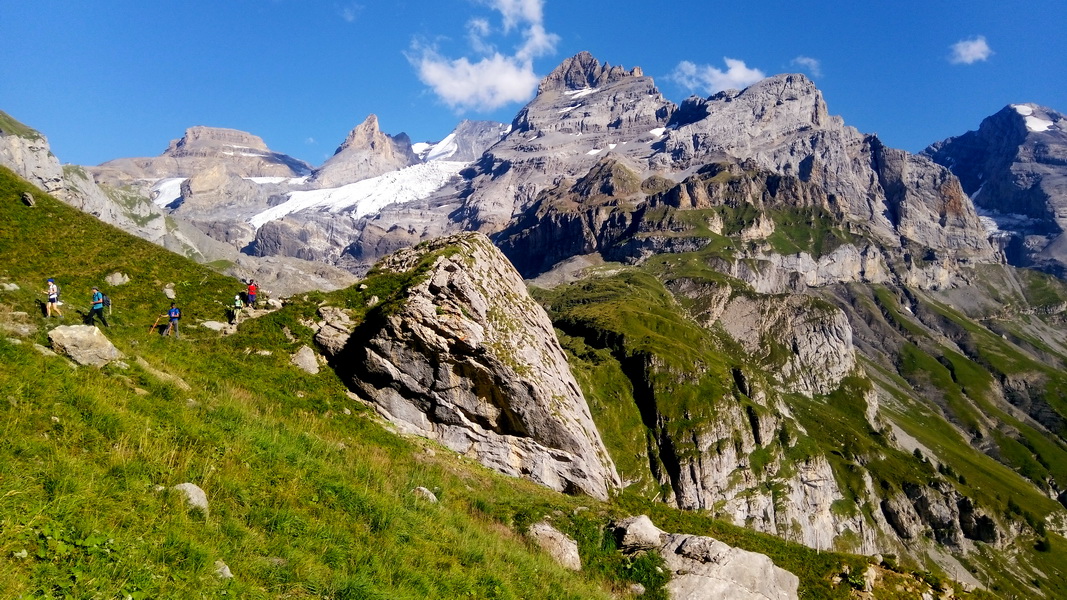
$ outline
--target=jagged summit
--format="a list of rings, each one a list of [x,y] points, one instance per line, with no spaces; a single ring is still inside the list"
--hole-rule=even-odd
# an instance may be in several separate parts
[[[587,51],[583,51],[565,60],[547,76],[541,82],[538,89],[538,94],[552,90],[562,91],[567,90],[579,90],[587,88],[596,88],[629,77],[643,77],[643,71],[639,66],[627,71],[619,66],[611,66],[606,63],[601,65],[599,61]]]
[[[349,149],[365,149],[374,150],[387,148],[391,141],[402,147],[405,143],[410,146],[410,138],[403,132],[395,136],[391,136],[382,132],[376,115],[370,113],[362,123],[351,130],[344,141],[334,153],[338,154]]]
[[[336,187],[377,176],[387,172],[401,169],[421,162],[413,151],[410,138],[404,132],[393,137],[380,131],[377,115],[371,114],[360,124],[351,131],[332,157],[316,170],[311,181],[318,187]]]

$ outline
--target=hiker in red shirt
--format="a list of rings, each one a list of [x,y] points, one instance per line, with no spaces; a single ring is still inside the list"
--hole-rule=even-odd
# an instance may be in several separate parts
[[[247,291],[247,306],[254,308],[258,287],[254,280],[249,280]]]

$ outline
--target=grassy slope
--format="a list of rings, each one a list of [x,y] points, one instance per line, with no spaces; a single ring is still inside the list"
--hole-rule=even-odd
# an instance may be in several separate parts
[[[288,355],[311,336],[289,310],[246,325],[239,334],[225,339],[193,325],[199,319],[220,318],[238,283],[118,231],[49,198],[3,170],[0,177],[0,275],[22,290],[0,294],[0,312],[27,311],[29,323],[47,327],[36,304],[46,276],[55,276],[63,288],[68,323],[87,302],[88,288],[116,269],[131,276],[130,284],[108,290],[116,302],[108,335],[128,357],[129,368],[72,368],[65,359],[42,356],[28,342],[47,343],[43,329],[21,345],[0,338],[0,428],[0,597],[216,597],[224,594],[257,598],[605,598],[629,576],[619,565],[572,575],[532,548],[515,531],[546,514],[559,512],[560,527],[579,530],[569,515],[585,500],[558,495],[526,482],[499,476],[441,450],[434,451],[385,431],[351,400],[331,371],[312,376],[288,365]],[[164,339],[146,332],[166,301],[159,289],[174,281],[185,313],[183,340]],[[211,500],[210,515],[188,512],[171,486],[188,481],[202,486]],[[160,379],[136,363],[135,356],[187,383],[188,389]],[[410,493],[418,485],[434,490],[442,501],[434,506]],[[215,560],[225,561],[236,577],[223,582],[212,575]],[[38,206],[29,209],[17,200],[26,189],[35,192]],[[582,538],[591,557],[603,540]],[[287,325],[299,340],[290,343],[281,330]],[[603,518],[600,506],[589,518]]]
[[[961,492],[1024,530],[1015,549],[1027,558],[1017,561],[997,552],[982,552],[986,559],[972,561],[1004,593],[1029,594],[1020,584],[1040,583],[1053,594],[1067,593],[1067,589],[1056,574],[1067,572],[1067,565],[1053,553],[1033,551],[1042,534],[1041,518],[1060,507],[1011,470],[1013,466],[1026,476],[1025,466],[1036,469],[1047,461],[1052,472],[1067,464],[1057,452],[1057,444],[999,410],[983,397],[992,382],[987,368],[945,348],[941,352],[946,365],[912,343],[904,354],[901,372],[947,399],[948,414],[966,416],[978,411],[1021,428],[1050,461],[1016,442],[1007,467],[973,448],[930,404],[896,373],[883,373],[902,390],[895,402],[883,407],[883,413],[933,451],[944,465],[941,474],[926,460],[893,448],[882,435],[871,431],[863,415],[862,389],[870,383],[853,377],[834,395],[812,398],[784,397],[796,419],[809,433],[798,440],[796,429],[789,429],[788,459],[800,459],[815,451],[828,457],[846,496],[840,510],[871,512],[881,509],[864,502],[863,472],[868,473],[882,490],[901,490],[907,483],[920,484],[944,476],[952,479]],[[700,381],[666,381],[655,402],[670,424],[684,422],[684,429],[694,425],[693,419],[714,418],[715,404],[731,394],[730,367],[752,370],[742,353],[725,341],[686,322],[663,287],[639,269],[600,279],[589,279],[538,294],[566,335],[562,336],[577,375],[592,404],[596,420],[624,478],[635,481],[631,494],[649,499],[658,491],[649,483],[648,456],[642,454],[640,442],[650,434],[634,405],[633,391],[616,357],[645,352],[654,355],[664,371],[684,371],[684,365],[700,365]],[[644,267],[667,280],[678,274],[715,283],[723,278],[701,267],[703,252],[655,258]],[[900,320],[899,327],[917,337],[925,335],[922,327],[904,318],[898,306],[879,293],[887,313]],[[767,552],[780,564],[791,564],[795,554],[781,548]],[[1050,533],[1045,539],[1055,549],[1065,541]],[[1002,355],[1009,351],[984,338],[982,342]],[[664,521],[684,521],[686,517],[672,514]],[[1041,565],[1037,571],[1024,565]]]

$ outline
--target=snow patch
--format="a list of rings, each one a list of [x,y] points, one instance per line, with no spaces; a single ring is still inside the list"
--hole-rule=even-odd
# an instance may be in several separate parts
[[[425,155],[433,148],[433,144],[426,142],[419,142],[412,144],[412,152],[417,155],[421,159],[425,160]]]
[[[427,153],[424,159],[427,162],[439,160],[443,160],[454,155],[459,149],[456,141],[456,135],[453,131],[441,141],[434,145]]]
[[[1029,116],[1033,114],[1033,111],[1031,107],[1024,105],[1013,104],[1012,107],[1019,114],[1023,116]]]
[[[590,155],[592,155],[590,156],[596,155],[603,151],[603,149],[592,149],[585,154]]]
[[[657,137],[663,136],[667,128],[663,127],[659,127],[661,128],[655,128],[649,131],[649,133]]]
[[[557,111],[559,113],[565,114],[583,105],[579,104],[576,104],[576,105],[564,108]]]
[[[266,223],[303,210],[314,209],[336,213],[345,211],[358,218],[377,213],[390,204],[404,203],[424,198],[439,189],[469,164],[464,162],[436,160],[336,188],[290,192],[288,200],[247,219],[257,229]]]
[[[1053,122],[1033,116],[1027,116],[1025,119],[1027,129],[1032,132],[1044,132],[1053,126]]]
[[[158,180],[150,189],[150,197],[154,205],[164,207],[180,199],[181,195],[181,184],[187,179],[183,177],[178,178],[166,178]]]
[[[288,181],[290,179],[286,177],[244,177],[245,180],[251,181],[258,184],[276,184]]]
[[[564,94],[570,96],[575,99],[590,95],[598,91],[598,88],[584,88],[579,90],[569,90],[564,92]]]

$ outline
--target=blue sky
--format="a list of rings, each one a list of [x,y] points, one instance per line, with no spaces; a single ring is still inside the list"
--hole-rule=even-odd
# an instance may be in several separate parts
[[[114,158],[158,155],[190,125],[236,128],[261,136],[271,148],[320,165],[368,114],[375,113],[385,133],[407,132],[414,141],[439,141],[463,118],[509,121],[533,95],[537,81],[567,57],[585,49],[611,65],[640,66],[676,104],[691,94],[706,96],[724,86],[740,87],[763,75],[800,71],[812,77],[827,99],[829,110],[863,132],[877,133],[890,146],[916,151],[937,140],[976,128],[982,119],[1012,102],[1036,102],[1067,113],[1067,49],[1062,0],[1005,1],[907,0],[892,2],[823,1],[681,2],[518,0],[353,1],[349,0],[106,0],[98,2],[0,0],[0,109],[45,134],[61,162],[90,165]]]

